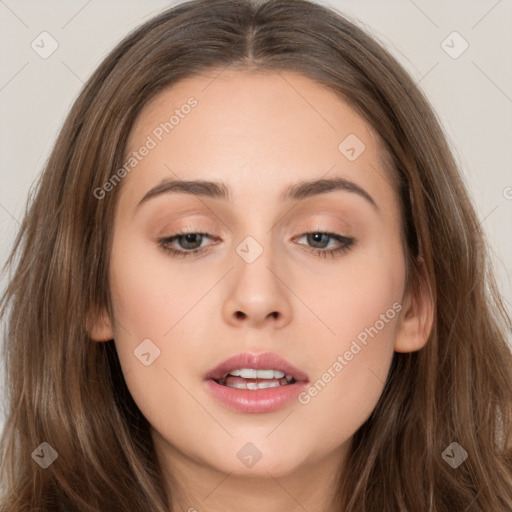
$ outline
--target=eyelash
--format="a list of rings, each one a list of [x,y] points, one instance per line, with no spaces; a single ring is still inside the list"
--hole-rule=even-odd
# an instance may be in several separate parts
[[[311,234],[318,234],[325,235],[343,244],[335,249],[325,249],[309,248],[308,250],[323,258],[339,256],[348,251],[355,245],[356,239],[351,237],[347,237],[334,233],[318,231],[310,231],[302,234],[301,237]],[[188,251],[174,249],[171,245],[173,241],[183,236],[190,235],[197,235],[206,236],[209,238],[213,238],[207,233],[187,231],[185,232],[179,232],[165,238],[158,240],[159,246],[166,252],[175,257],[185,258],[190,257],[203,252],[208,251],[208,249],[200,248]]]

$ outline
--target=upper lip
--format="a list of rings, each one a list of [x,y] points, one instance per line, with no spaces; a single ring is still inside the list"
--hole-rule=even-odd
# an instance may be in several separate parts
[[[278,355],[270,352],[260,353],[253,353],[245,352],[233,356],[222,362],[206,374],[205,379],[221,380],[227,373],[237,369],[248,368],[259,370],[266,369],[279,370],[293,377],[298,382],[309,382],[308,375],[295,367],[290,363]]]

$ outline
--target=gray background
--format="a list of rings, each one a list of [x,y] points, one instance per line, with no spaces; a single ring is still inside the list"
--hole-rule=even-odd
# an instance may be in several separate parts
[[[509,222],[512,217],[512,29],[512,0],[450,1],[405,0],[385,1],[332,0],[321,2],[333,6],[365,27],[403,64],[426,93],[444,126],[462,170],[482,223],[489,238],[499,282],[509,313],[512,307],[512,240]],[[65,116],[85,81],[113,46],[132,29],[173,3],[162,1],[44,1],[0,0],[0,170],[0,265],[5,261],[22,217],[30,186],[41,171]],[[30,46],[33,41],[42,46],[40,34],[46,30],[58,44],[56,51],[45,60]],[[465,40],[469,46],[466,51],[454,58],[464,48]],[[4,288],[6,280],[2,274],[0,290]],[[0,430],[4,418],[0,409]],[[450,36],[455,30],[462,38]]]

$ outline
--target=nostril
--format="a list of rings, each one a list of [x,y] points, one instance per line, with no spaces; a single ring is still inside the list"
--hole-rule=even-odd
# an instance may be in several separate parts
[[[244,318],[246,316],[243,312],[239,311],[236,312],[236,317],[239,318]]]

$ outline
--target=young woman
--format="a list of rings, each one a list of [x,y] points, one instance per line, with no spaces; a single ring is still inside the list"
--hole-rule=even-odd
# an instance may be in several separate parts
[[[86,84],[68,116],[31,201],[10,258],[13,273],[2,303],[6,326],[4,356],[9,407],[1,444],[2,511],[273,511],[292,510],[356,512],[503,512],[512,510],[512,357],[505,334],[510,325],[488,262],[483,233],[435,114],[405,70],[373,39],[336,12],[304,0],[193,0],[168,9],[133,32],[112,51]]]

